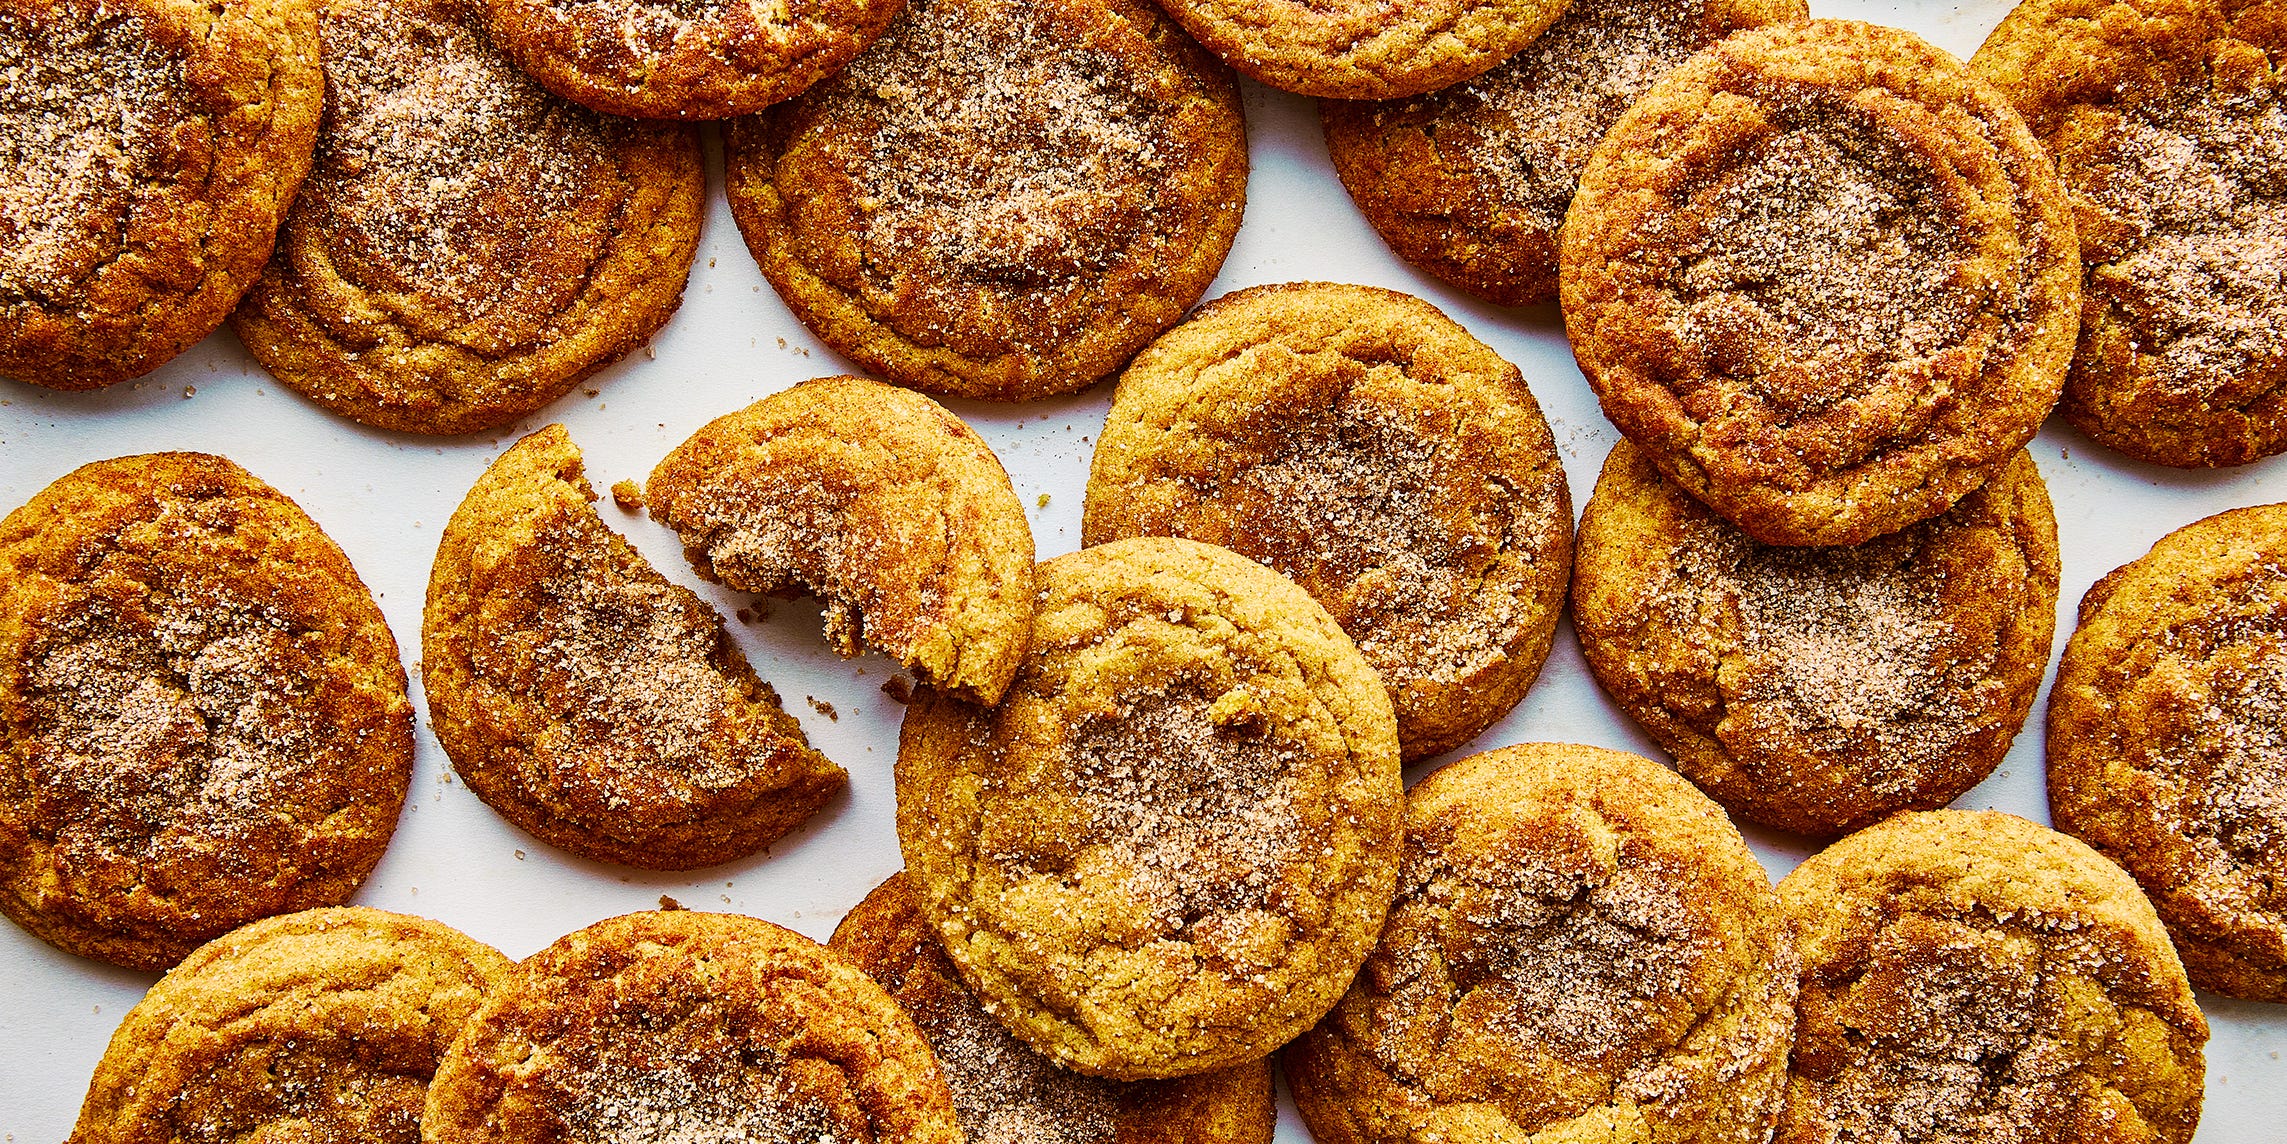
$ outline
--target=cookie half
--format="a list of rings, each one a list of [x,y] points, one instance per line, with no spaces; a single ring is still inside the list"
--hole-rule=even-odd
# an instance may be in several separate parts
[[[1550,647],[1571,565],[1572,504],[1552,435],[1520,372],[1427,302],[1388,290],[1331,283],[1255,287],[1218,299],[1140,354],[1123,374],[1093,460],[1083,532],[1085,544],[1142,534],[1179,536],[1224,546],[1296,580],[1344,627],[1389,689],[1405,759],[1425,758],[1466,743],[1513,708],[1536,678]]]
[[[482,7],[471,0],[327,0],[322,17],[328,97],[315,170],[289,213],[277,252],[232,318],[233,328],[267,371],[328,410],[378,428],[449,435],[502,427],[541,407],[648,339],[678,307],[703,218],[704,174],[695,130],[602,117],[550,95],[508,62],[485,33]]]
[[[423,624],[424,678],[434,730],[471,791],[521,829],[578,855],[654,869],[690,869],[750,855],[803,823],[847,784],[847,773],[814,750],[728,636],[719,617],[687,589],[666,580],[596,515],[578,450],[558,425],[520,440],[489,467],[448,522],[433,566]]]
[[[1341,1004],[1283,1055],[1298,1106],[1316,1139],[1327,1144],[1403,1144],[1414,1141],[1619,1140],[1760,1143],[1777,1114],[1792,1032],[1797,964],[1784,918],[1765,874],[1721,809],[1668,770],[1639,756],[1589,747],[1528,743],[1471,756],[1431,773],[1409,793],[1399,894],[1379,944]]]
[[[2060,577],[2056,524],[2044,482],[2030,456],[2022,450],[1990,482],[1937,517],[1854,547],[1789,548],[1756,543],[1663,477],[1641,451],[1624,439],[1613,448],[1582,521],[1574,591],[1575,623],[1590,670],[1608,695],[1674,756],[1682,773],[1744,820],[1817,837],[1836,837],[1902,810],[1940,808],[1980,782],[1998,765],[2027,717],[2048,664]]]
[[[1935,515],[1990,478],[2033,435],[2057,399],[2077,328],[2079,281],[2072,217],[2051,161],[2007,101],[1945,53],[1904,31],[1845,21],[1817,20],[1738,32],[1669,73],[1620,119],[1591,158],[1563,229],[1561,298],[1574,353],[1609,418],[1670,478],[1764,544],[1851,545]]]
[[[511,970],[511,961],[491,948],[435,921],[358,907],[303,911],[252,923],[204,945],[174,968],[125,1016],[97,1068],[71,1140],[79,1144],[157,1144],[202,1139],[294,1138],[420,1144],[420,1119],[431,1077],[457,1029]]]
[[[1190,35],[1244,74],[1276,88],[1306,95],[1352,99],[1384,99],[1425,92],[1464,80],[1498,64],[1538,37],[1566,8],[1568,0],[1427,0],[1398,6],[1373,0],[1260,3],[1255,0],[1160,0]]]
[[[2048,792],[2056,823],[2123,865],[2151,896],[2196,986],[2235,997],[2287,1002],[2287,704],[2287,504],[2220,513],[2164,536],[2149,553],[2099,580],[2081,601],[2078,626],[2063,654],[2048,713]]]
[[[845,657],[868,645],[913,670],[922,683],[986,705],[998,702],[1027,650],[1033,602],[1033,539],[1005,470],[987,444],[959,418],[925,396],[863,378],[839,377],[807,381],[709,423],[660,461],[645,490],[651,513],[679,533],[695,569],[740,591],[786,595],[814,594],[824,601],[827,637]]]
[[[914,0],[880,43],[800,99],[731,126],[726,138],[727,190],[735,219],[765,276],[799,318],[826,343],[886,380],[943,395],[1010,401],[1073,392],[1112,372],[1198,300],[1219,269],[1238,229],[1245,199],[1247,149],[1238,92],[1231,76],[1145,0]]]
[[[1381,682],[1327,613],[1289,580],[1223,549],[1186,540],[1150,537],[1111,542],[1042,563],[1032,652],[1000,706],[983,709],[925,690],[907,710],[896,769],[898,835],[909,879],[964,981],[1013,1032],[1060,1065],[1115,1079],[1136,1080],[1198,1074],[1258,1060],[1309,1026],[1338,999],[1378,934],[1393,889],[1402,798],[1394,721]]]
[[[383,855],[408,788],[413,754],[412,713],[396,645],[378,607],[338,546],[292,501],[227,459],[200,453],[161,453],[96,461],[61,477],[0,522],[0,902],[0,912],[60,949],[134,968],[163,969],[219,934],[260,917],[345,902]]]
[[[2287,190],[2279,174],[2287,143],[2287,20],[2278,4],[2214,0],[2032,0],[2013,9],[1972,58],[1969,66],[2007,95],[2055,157],[2078,220],[2084,283],[2078,348],[2065,382],[2062,410],[2075,427],[2139,460],[2184,467],[2234,466],[2287,450]]]

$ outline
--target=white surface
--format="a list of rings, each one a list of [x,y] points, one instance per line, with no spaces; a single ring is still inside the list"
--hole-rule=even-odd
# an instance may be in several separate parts
[[[760,277],[722,205],[717,165],[712,216],[682,309],[653,345],[507,433],[441,441],[377,432],[325,414],[268,379],[226,331],[146,379],[90,394],[60,394],[0,381],[0,511],[85,461],[138,452],[188,448],[226,454],[293,497],[341,543],[376,594],[403,649],[423,715],[414,783],[393,846],[356,902],[440,919],[521,958],[569,930],[673,896],[688,907],[748,912],[824,940],[843,912],[897,867],[890,773],[901,709],[878,690],[889,664],[875,657],[844,663],[824,648],[814,607],[780,604],[763,624],[732,626],[758,670],[775,684],[818,747],[852,772],[852,791],[767,855],[687,875],[643,873],[572,859],[509,827],[458,784],[427,727],[418,685],[419,612],[438,530],[481,470],[516,436],[555,420],[567,425],[598,487],[646,475],[657,460],[703,422],[808,377],[851,370],[796,322]],[[1580,505],[1615,434],[1573,365],[1554,308],[1506,310],[1474,302],[1397,262],[1360,218],[1328,168],[1311,102],[1248,84],[1247,105],[1254,169],[1245,227],[1210,297],[1260,282],[1324,279],[1381,285],[1426,296],[1524,370],[1553,427]],[[0,924],[0,1141],[53,1142],[69,1132],[87,1079],[119,1019],[155,978],[58,953],[11,925]],[[2164,532],[2226,508],[2281,499],[2282,458],[2224,472],[2187,473],[2130,463],[2057,423],[2032,446],[2055,499],[2065,562],[2056,647],[2072,630],[2074,604],[2096,577],[2142,554]],[[1080,396],[1016,406],[952,403],[998,450],[1028,508],[1042,558],[1076,549],[1088,455],[1111,394],[1104,384]],[[2287,1008],[2201,997],[2212,1024],[2203,1143],[2272,1140],[2287,1132]],[[1567,624],[1541,679],[1517,710],[1466,751],[1533,739],[1587,742],[1662,756],[1594,687]],[[1817,16],[1849,15],[1912,28],[1965,57],[2006,10],[2004,4],[1814,3]],[[2041,760],[2045,690],[2031,724],[1994,776],[1957,805],[2006,809],[2046,823]],[[667,574],[731,613],[748,602],[698,580],[663,527],[608,507],[602,512]],[[1807,854],[1801,845],[1750,831],[1749,838],[1775,878]],[[1282,1097],[1281,1142],[1309,1139]],[[838,720],[812,710],[808,697],[833,705]]]

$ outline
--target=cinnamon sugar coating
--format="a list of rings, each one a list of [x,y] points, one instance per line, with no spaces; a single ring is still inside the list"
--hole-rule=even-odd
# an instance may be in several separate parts
[[[0,377],[69,391],[110,385],[154,370],[218,327],[270,255],[280,220],[309,168],[322,102],[316,3],[300,0],[0,0],[0,212]]]
[[[165,977],[124,1017],[96,1069],[71,1144],[137,1144],[279,1138],[383,1144],[421,1144],[420,1118],[430,1080],[459,1026],[512,970],[508,958],[446,925],[420,918],[359,907],[308,910],[251,923],[202,946]]]
[[[1425,0],[1404,4],[1359,0],[1264,3],[1259,0],[1159,0],[1190,35],[1242,73],[1271,86],[1305,95],[1351,99],[1385,99],[1421,93],[1453,84],[1491,68],[1540,36],[1566,9],[1568,0]]]
[[[1777,886],[1803,960],[1796,1043],[1776,1144],[1911,1140],[1931,1144],[2180,1144],[2192,1138],[2199,1119],[2208,1028],[2152,907],[2125,873],[2084,844],[2009,814],[1950,810],[1901,814],[1842,840],[1798,867]]]
[[[2079,345],[2065,384],[2062,410],[2075,427],[2139,460],[2189,468],[2242,464],[2287,450],[2287,101],[2287,4],[2244,0],[2033,0],[2013,9],[1971,59],[1971,67],[2006,94],[2055,156],[2077,216],[2084,276]]]
[[[1009,1034],[964,985],[924,916],[910,881],[900,872],[881,884],[843,918],[828,945],[871,975],[913,1017],[943,1068],[968,1144],[1271,1144],[1276,1116],[1270,1063],[1267,1058],[1196,1076],[1166,1081],[1113,1082],[1062,1069]]]
[[[1511,710],[1535,680],[1550,648],[1571,566],[1572,505],[1552,435],[1520,372],[1429,303],[1378,288],[1315,283],[1252,288],[1218,299],[1140,354],[1124,372],[1092,463],[1083,533],[1085,544],[1138,534],[1180,536],[1228,547],[1297,581],[1344,627],[1388,688],[1407,761],[1444,753],[1472,739]]]
[[[1322,1144],[1389,1144],[1433,1140],[1464,1144],[1522,1140],[1760,1144],[1776,1116],[1791,1035],[1797,961],[1768,878],[1719,808],[1665,768],[1634,755],[1591,747],[1527,743],[1469,756],[1422,779],[1409,794],[1398,898],[1380,942],[1342,1003],[1283,1056],[1298,1107]]]
[[[412,715],[396,645],[375,602],[339,548],[289,499],[226,459],[198,453],[160,453],[93,462],[59,479],[0,522],[0,894],[0,910],[38,937],[70,952],[140,969],[165,969],[206,941],[258,917],[345,902],[383,855],[408,786],[413,755]]]
[[[433,1080],[421,1126],[424,1144],[609,1144],[662,1140],[770,1144],[962,1144],[949,1094],[927,1044],[903,1011],[862,972],[815,942],[766,922],[744,916],[676,910],[619,916],[572,933],[523,961],[461,1029]]]
[[[519,441],[488,468],[447,524],[433,565],[423,631],[424,677],[433,728],[470,790],[521,829],[581,856],[657,869],[688,869],[744,857],[798,827],[846,785],[847,773],[814,750],[723,629],[721,619],[690,591],[666,580],[597,517],[578,451],[560,426],[550,426]]]
[[[2030,456],[2021,450],[1992,480],[1937,517],[1849,548],[1773,547],[1751,540],[1662,477],[1640,450],[1624,440],[1614,446],[1582,522],[1574,589],[1575,621],[1588,665],[1608,695],[1674,756],[1682,773],[1744,820],[1816,837],[1836,837],[1904,809],[1935,809],[1972,788],[1998,765],[2028,715],[2049,660],[2060,575],[2056,525],[2044,483]]]
[[[1231,76],[1145,0],[915,0],[875,47],[800,99],[731,126],[726,138],[727,190],[735,219],[764,274],[799,318],[830,345],[888,381],[944,395],[1011,401],[1071,392],[1092,384],[1181,317],[1214,279],[1238,229],[1246,195],[1247,150],[1238,92]]]
[[[1852,545],[1935,515],[1987,480],[2031,437],[2056,401],[2076,331],[2079,293],[2072,219],[2049,157],[2003,98],[1948,56],[1907,32],[1846,21],[1817,20],[1738,32],[1669,73],[1620,119],[1591,159],[1563,228],[1561,296],[1574,353],[1609,418],[1671,479],[1764,544]]]
[[[1027,650],[1033,602],[1033,539],[1006,472],[987,444],[959,418],[925,396],[864,378],[837,376],[802,383],[703,426],[655,467],[646,493],[653,516],[676,530],[695,569],[738,590],[789,596],[813,593],[824,602],[827,638],[846,657],[868,645],[912,669],[922,683],[988,706],[999,701]]]
[[[1335,622],[1291,581],[1223,549],[1187,540],[1147,537],[1111,542],[1042,563],[1032,652],[1000,706],[981,709],[925,689],[907,710],[896,769],[898,836],[909,879],[964,981],[1013,1033],[1064,1067],[1127,1081],[1189,1075],[1256,1061],[1306,1028],[1337,1000],[1380,929],[1395,875],[1402,794],[1394,720],[1382,685]]]
[[[2065,649],[2049,707],[2048,792],[2056,823],[2126,867],[2152,898],[2196,986],[2237,998],[2287,1003],[2287,688],[2287,505],[2267,505],[2222,513],[2171,532],[2143,556],[2095,583],[2081,602],[2078,627]]]

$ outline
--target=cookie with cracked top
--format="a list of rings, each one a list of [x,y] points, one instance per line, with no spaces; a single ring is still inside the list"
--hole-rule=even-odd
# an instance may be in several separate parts
[[[1866,1140],[1911,1140],[1947,1144],[2183,1143],[2193,1137],[2201,1108],[2207,1026],[2153,907],[2126,874],[2083,842],[1998,811],[1940,811],[1903,813],[1850,836],[1802,863],[1777,886],[1803,961],[1796,1039],[1776,1144]]]
[[[1159,1079],[1223,1069],[1261,1058],[1309,1026],[1339,998],[1383,923],[1395,874],[1402,793],[1394,718],[1382,684],[1335,621],[1294,583],[1219,546],[1145,536],[1097,545],[1040,565],[1032,650],[1000,706],[983,709],[925,689],[907,709],[895,772],[899,844],[911,884],[964,981],[1015,1034],[1060,1065],[1115,1080]]]
[[[648,339],[677,309],[704,216],[704,177],[695,129],[607,118],[554,97],[516,70],[491,43],[474,0],[327,0],[320,21],[329,94],[314,171],[287,217],[277,251],[232,317],[233,329],[271,375],[333,412],[382,429],[453,435],[504,426],[543,406]]]
[[[110,385],[156,369],[218,327],[270,257],[281,218],[308,170],[324,96],[314,0],[5,0],[0,3],[0,73],[9,77],[0,97],[0,377],[72,391]]]
[[[1569,0],[1425,0],[1400,6],[1376,0],[1276,0],[1159,0],[1193,37],[1242,73],[1271,86],[1304,95],[1350,99],[1384,99],[1416,94],[1451,85],[1491,68],[1540,36],[1566,9]]]
[[[1431,773],[1409,792],[1398,897],[1376,950],[1339,1006],[1282,1055],[1298,1105],[1315,1138],[1325,1144],[1403,1144],[1414,1141],[1610,1140],[1761,1144],[1777,1115],[1792,1034],[1797,963],[1786,922],[1766,875],[1720,808],[1666,768],[1636,755],[1584,746],[1526,743],[1471,756]]]
[[[2083,839],[2126,868],[2150,895],[2197,987],[2244,999],[2287,1003],[2287,702],[2287,504],[2236,509],[2185,526],[2160,539],[2147,554],[2100,579],[2081,600],[2078,626],[2063,653],[2048,712],[2048,798],[2058,828]]]
[[[2280,174],[2287,149],[2287,4],[2245,0],[2030,0],[2010,11],[1972,58],[1969,66],[2007,95],[2055,157],[2077,217],[2084,277],[2079,344],[2065,383],[2061,409],[2075,427],[2139,460],[2182,467],[2236,466],[2287,450],[2287,183]]]
[[[2072,214],[2050,158],[2005,98],[1944,53],[1907,32],[1849,21],[1818,20],[1739,31],[1671,71],[1623,116],[1592,155],[1562,230],[1560,294],[1573,351],[1608,417],[1669,477],[1757,540],[1772,544],[1853,545],[1935,515],[1990,478],[2035,432],[2057,400],[2077,329],[2079,282]]]
[[[421,1124],[424,1144],[593,1144],[670,1139],[705,1141],[897,1141],[903,1144],[962,1144],[951,1099],[931,1051],[909,1018],[865,973],[817,943],[765,921],[737,915],[671,910],[613,917],[567,935],[524,961],[461,1028],[437,1070]]]
[[[941,395],[1012,401],[1072,392],[1098,381],[1184,314],[1216,276],[1241,222],[1248,166],[1242,109],[1233,77],[1145,0],[915,0],[874,48],[800,98],[730,126],[726,139],[727,190],[734,218],[767,279],[800,319],[826,343],[886,380]]]
[[[1549,651],[1572,565],[1572,504],[1552,434],[1520,372],[1432,305],[1407,295],[1371,287],[1310,283],[1249,288],[1212,302],[1136,357],[1123,374],[1093,459],[1083,529],[1085,544],[1140,534],[1181,536],[1227,547],[1295,579],[1342,625],[1389,688],[1407,761],[1443,753],[1473,738],[1512,709],[1534,681]]]
[[[471,791],[521,829],[581,856],[656,869],[689,869],[745,857],[798,827],[848,784],[846,772],[817,752],[725,632],[721,619],[690,591],[665,579],[597,516],[579,452],[560,425],[519,440],[485,471],[446,525],[431,573],[423,626],[424,678],[433,729]]]
[[[164,969],[223,932],[265,916],[345,902],[378,862],[396,826],[413,762],[412,712],[396,644],[375,601],[338,546],[290,499],[225,458],[197,453],[158,453],[93,462],[61,477],[0,522],[0,912],[60,949],[138,969]]]
[[[429,1081],[458,1027],[511,971],[510,959],[452,928],[430,920],[360,907],[308,910],[254,922],[205,944],[175,967],[123,1019],[98,1065],[71,1140],[77,1144],[168,1144],[173,1141],[292,1138],[416,1144]]]

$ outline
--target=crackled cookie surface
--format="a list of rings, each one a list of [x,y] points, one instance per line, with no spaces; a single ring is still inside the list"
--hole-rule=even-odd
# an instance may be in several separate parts
[[[487,469],[447,525],[432,572],[424,621],[424,675],[433,728],[471,790],[515,825],[553,844],[590,858],[660,869],[689,869],[748,855],[800,825],[847,784],[846,772],[809,747],[802,732],[723,630],[721,620],[690,591],[666,580],[596,515],[577,449],[558,425],[520,440]]]
[[[1776,544],[1854,544],[1937,514],[1991,477],[2033,434],[2056,401],[2076,331],[2079,289],[2072,216],[2050,160],[2006,100],[1944,53],[1903,31],[1844,21],[1819,20],[1741,31],[1673,70],[1624,115],[1591,158],[1563,230],[1561,295],[1573,351],[1608,416],[1666,475],[1759,541]]]
[[[816,595],[824,601],[828,637],[846,657],[869,645],[914,670],[922,683],[986,705],[998,701],[1026,653],[1033,603],[1033,544],[1030,528],[1004,469],[983,439],[944,407],[924,396],[864,378],[842,377],[807,381],[707,424],[655,468],[645,493],[653,516],[677,530],[697,570],[743,592]]]
[[[421,1127],[426,1144],[615,1144],[660,1140],[810,1144],[962,1144],[950,1097],[927,1044],[904,1013],[862,971],[804,937],[758,919],[726,914],[665,911],[614,917],[572,933],[522,962],[464,1026],[436,1073]]]
[[[79,1144],[168,1144],[178,1141],[290,1138],[420,1144],[420,1115],[434,1069],[462,1023],[511,970],[507,957],[447,926],[416,917],[351,906],[303,911],[251,923],[203,946],[185,959],[126,1014],[99,1064],[71,1139]]]
[[[1520,372],[1428,303],[1396,292],[1362,286],[1299,284],[1251,288],[1215,301],[1139,355],[1123,374],[1092,465],[1083,533],[1087,544],[1139,534],[1180,536],[1224,546],[1287,575],[1310,592],[1351,636],[1389,689],[1406,759],[1436,755],[1468,741],[1515,706],[1534,680],[1549,650],[1571,567],[1571,501],[1552,435]]]
[[[966,983],[1015,1034],[1062,1065],[1118,1080],[1190,1075],[1257,1060],[1307,1027],[1338,999],[1381,928],[1395,872],[1402,797],[1394,719],[1381,683],[1331,617],[1292,582],[1221,547],[1149,536],[1103,544],[1041,564],[1032,652],[1001,705],[986,710],[926,691],[908,708],[896,767],[898,839],[915,892]]]
[[[1432,773],[1409,792],[1398,896],[1379,944],[1341,1004],[1284,1054],[1297,1103],[1316,1138],[1328,1144],[1542,1140],[1760,1142],[1776,1115],[1791,1033],[1796,961],[1770,882],[1720,808],[1663,767],[1637,756],[1590,747],[1530,743],[1471,756]]]
[[[795,313],[827,343],[886,380],[942,395],[1019,401],[1081,389],[1109,373],[1196,303],[1220,267],[1240,224],[1247,174],[1247,141],[1233,78],[1144,0],[915,0],[876,47],[799,99],[731,127],[726,139],[728,192],[734,216],[765,275]]]
[[[0,7],[0,218],[0,378],[75,391],[111,384],[152,371],[220,326],[271,253],[280,219],[308,170],[324,92],[320,71],[316,5],[309,0],[5,0]]]
[[[0,910],[39,937],[71,952],[141,969],[164,969],[210,938],[259,917],[345,902],[383,855],[407,789],[413,755],[412,716],[396,645],[375,602],[339,548],[288,498],[223,457],[166,452],[94,462],[63,476],[0,522],[0,892]]]
[[[1681,772],[1739,816],[1771,827],[1822,837],[1839,836],[1902,809],[1935,809],[1970,789],[1998,765],[2030,711],[2051,650],[2060,573],[2056,527],[2045,486],[2030,456],[2021,450],[1997,476],[1938,517],[1851,548],[1760,545],[1661,476],[1641,452],[1624,440],[1614,446],[1582,521],[1573,605],[1583,653],[1602,688],[1675,757]]]
[[[1469,80],[1413,97],[1388,100],[1325,100],[1319,106],[1331,160],[1349,194],[1392,250],[1419,268],[1489,301],[1512,306],[1554,302],[1558,293],[1558,233],[1590,153],[1623,112],[1662,75],[1696,51],[1739,29],[1805,18],[1803,0],[1576,0],[1548,30],[1498,66]]]
[[[2057,823],[2123,865],[2149,893],[2196,985],[2234,997],[2287,1002],[2287,700],[2287,505],[2238,509],[2194,523],[2161,539],[2148,554],[2101,579],[2081,601],[2078,628],[2064,651],[2049,710],[2048,797]]]
[[[1537,38],[1566,8],[1568,0],[1425,0],[1400,6],[1374,0],[1161,0],[1162,5],[1202,44],[1248,76],[1283,90],[1314,96],[1353,99],[1383,99],[1420,93],[1458,82],[1494,66]]]
[[[2084,278],[2080,341],[2065,386],[2062,410],[2075,427],[2139,460],[2179,466],[2237,465],[2287,450],[2287,101],[2287,4],[2224,0],[2035,0],[2010,11],[1970,64],[2011,99],[2056,159],[2078,218]]]
[[[1270,1144],[1276,1119],[1270,1063],[1267,1058],[1210,1073],[1168,1081],[1114,1082],[1062,1069],[1009,1034],[963,984],[923,914],[910,882],[901,872],[870,892],[838,925],[828,946],[865,970],[911,1014],[941,1064],[969,1144]]]
[[[2151,905],[2121,870],[2082,843],[2019,818],[1994,812],[1939,811],[1902,814],[1844,839],[1798,866],[1777,888],[1803,959],[1797,1035],[1778,1144],[1907,1140],[1946,1144],[2065,1144],[2084,1141],[2181,1142],[2191,1139],[2199,1119],[2208,1028]]]

